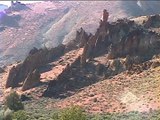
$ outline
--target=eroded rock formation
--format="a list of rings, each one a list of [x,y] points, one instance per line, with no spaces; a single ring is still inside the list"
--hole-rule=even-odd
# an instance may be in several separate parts
[[[148,16],[147,21],[145,21],[143,22],[144,26],[144,27],[149,28],[153,27],[154,28],[159,28],[160,26],[160,15],[157,14],[157,15]]]
[[[108,12],[105,8],[103,11],[103,22],[108,22],[109,13]]]
[[[24,4],[18,1],[15,1],[15,2],[12,0],[11,2],[11,6],[8,8],[12,11],[19,11],[29,9],[29,7],[28,7]]]
[[[25,80],[29,74],[30,74],[36,69],[42,66],[60,56],[64,53],[65,46],[63,45],[61,45],[57,47],[49,50],[47,49],[40,49],[32,54],[30,54],[34,52],[30,52],[30,53],[26,59],[21,63],[16,66],[12,67],[8,76],[6,84],[6,88],[10,87],[14,87],[18,86],[19,83],[25,81]]]
[[[7,80],[6,87],[14,87],[18,86],[20,82],[24,82],[23,83],[22,91],[30,88],[30,86],[33,86],[39,82],[39,74],[34,72],[34,70],[39,68],[48,63],[52,62],[54,65],[52,69],[53,73],[52,79],[49,83],[48,87],[45,92],[43,96],[54,95],[59,98],[62,93],[71,94],[66,91],[73,91],[94,83],[100,80],[102,80],[118,74],[125,71],[138,72],[138,73],[142,71],[151,67],[157,67],[160,63],[150,61],[146,62],[147,60],[151,60],[154,55],[159,54],[160,50],[160,36],[156,33],[142,27],[138,25],[133,21],[125,19],[121,19],[116,21],[117,22],[110,23],[107,21],[109,16],[106,10],[104,10],[103,15],[103,19],[100,23],[99,27],[94,35],[86,33],[82,28],[78,31],[75,40],[71,42],[66,45],[62,45],[52,49],[39,49],[35,48],[31,50],[27,58],[21,63],[11,69]]]
[[[40,82],[40,73],[36,70],[32,71],[34,72],[29,73],[24,82],[22,88],[23,91],[29,89],[33,87]]]

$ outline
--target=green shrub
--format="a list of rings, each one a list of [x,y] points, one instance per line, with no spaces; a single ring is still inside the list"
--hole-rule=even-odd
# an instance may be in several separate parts
[[[4,110],[1,109],[0,112],[0,120],[3,120],[4,116]]]
[[[74,107],[67,108],[59,112],[53,114],[53,120],[87,120],[87,117],[83,110],[78,106],[72,106]]]
[[[8,108],[4,111],[3,120],[12,120],[12,115],[13,111]]]
[[[94,114],[95,115],[89,116],[88,120],[117,120],[116,118],[113,117],[115,115],[107,113],[102,115],[102,114]],[[113,115],[113,116],[112,116]],[[113,117],[113,118],[112,117]],[[113,118],[114,118],[114,119]]]
[[[6,103],[5,103],[8,108],[12,110],[16,111],[24,109],[24,107],[21,101],[19,95],[15,92],[13,92],[9,94],[6,98]]]
[[[24,110],[21,110],[14,112],[12,116],[12,119],[15,120],[13,119],[18,120],[27,120],[28,118],[28,117],[25,111]]]

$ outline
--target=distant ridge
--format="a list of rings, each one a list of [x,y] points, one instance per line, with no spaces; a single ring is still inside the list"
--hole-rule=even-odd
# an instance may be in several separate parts
[[[4,11],[3,10],[8,8],[8,6],[6,5],[0,4],[0,11]]]

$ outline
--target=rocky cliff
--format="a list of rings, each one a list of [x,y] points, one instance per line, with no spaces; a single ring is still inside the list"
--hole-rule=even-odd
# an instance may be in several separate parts
[[[51,81],[44,95],[64,97],[62,96],[68,95],[67,91],[73,91],[83,87],[94,83],[98,81],[118,74],[125,71],[132,74],[135,72],[139,73],[144,70],[148,69],[156,64],[156,68],[159,64],[159,61],[152,61],[153,57],[159,54],[160,50],[159,43],[160,45],[160,35],[155,32],[145,28],[145,24],[150,21],[151,18],[149,17],[147,21],[143,25],[139,25],[133,21],[125,19],[121,19],[116,21],[117,22],[109,23],[106,20],[100,21],[100,25],[97,31],[93,36],[92,34],[88,35],[82,28],[77,34],[78,38],[75,42],[78,46],[83,48],[82,54],[76,64],[67,71],[64,76],[60,78],[56,78],[56,81]],[[154,16],[150,16],[152,17],[154,18]],[[156,22],[156,20],[153,21]]]
[[[10,71],[7,79],[6,88],[11,87],[17,87],[20,82],[24,82],[22,89],[25,90],[26,90],[24,86],[27,86],[24,84],[28,83],[29,80],[30,82],[29,81],[30,84],[26,87],[32,87],[34,83],[35,80],[38,81],[35,79],[31,79],[34,74],[38,74],[39,73],[33,71],[37,71],[38,68],[50,62],[60,56],[64,53],[64,49],[65,49],[64,45],[61,45],[57,47],[49,50],[47,49],[39,49],[39,50],[35,48],[30,51],[28,57],[21,63],[16,66],[13,66]],[[39,79],[41,78],[39,77],[38,77]]]
[[[136,21],[127,19],[120,19],[115,22],[108,23],[108,13],[105,9],[103,12],[103,19],[99,22],[99,26],[95,34],[90,34],[86,32],[82,28],[77,32],[74,40],[65,45],[61,45],[57,47],[50,49],[41,49],[33,48],[29,53],[28,57],[21,63],[11,69],[7,79],[6,87],[13,87],[21,86],[23,91],[31,88],[41,82],[47,81],[48,83],[47,87],[43,88],[43,91],[37,90],[44,96],[49,96],[61,98],[72,95],[76,91],[86,86],[88,86],[101,80],[112,77],[122,72],[127,72],[128,74],[139,73],[151,67],[156,67],[160,65],[159,61],[156,59],[159,54],[160,50],[160,35],[156,31],[150,30],[155,26],[151,23],[158,23],[159,19],[159,15],[149,16],[142,24],[138,24]]]

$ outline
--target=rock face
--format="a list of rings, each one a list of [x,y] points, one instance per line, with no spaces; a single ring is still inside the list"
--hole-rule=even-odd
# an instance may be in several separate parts
[[[0,46],[1,50],[0,55],[0,66],[6,65],[12,63],[13,61],[17,61],[24,60],[28,52],[34,47],[40,48],[44,45],[51,47],[53,47],[60,43],[66,43],[74,39],[75,34],[77,29],[81,27],[86,31],[93,34],[96,32],[96,28],[98,28],[99,20],[101,15],[101,11],[103,11],[106,7],[110,14],[109,21],[114,21],[119,18],[130,17],[134,17],[142,15],[148,15],[142,13],[141,10],[137,9],[138,6],[135,1],[126,1],[120,0],[122,1],[97,1],[90,3],[90,1],[80,2],[82,1],[64,2],[53,2],[48,1],[41,3],[37,3],[30,5],[25,5],[31,8],[27,10],[23,10],[14,13],[17,15],[21,15],[21,21],[16,20],[19,24],[18,29],[10,27],[3,28],[5,27],[0,27],[0,31],[2,30],[4,31],[0,33],[2,37],[0,39],[1,43]],[[152,12],[152,14],[159,13],[158,11],[160,11],[159,6],[157,6],[158,10],[157,12]],[[151,3],[152,7],[148,9],[151,10],[156,7]],[[20,48],[25,48],[23,50]],[[7,15],[10,16],[10,13]],[[64,30],[64,26],[66,26],[65,28]]]
[[[11,7],[8,8],[12,11],[19,11],[29,9],[29,7],[28,7],[24,4],[20,3],[22,2],[15,1],[17,2],[11,1]]]
[[[152,59],[152,57],[160,52],[160,36],[156,33],[142,27],[138,25],[133,21],[125,19],[121,19],[117,21],[112,23],[108,23],[107,20],[108,16],[104,9],[104,19],[100,21],[100,25],[95,34],[93,36],[92,34],[88,35],[82,28],[79,33],[77,31],[77,36],[75,40],[75,46],[83,48],[82,54],[77,61],[75,65],[68,66],[67,69],[62,72],[63,74],[56,78],[55,80],[51,81],[47,89],[44,94],[44,96],[64,97],[71,94],[65,91],[75,91],[80,88],[87,86],[96,82],[110,77],[118,74],[122,72],[126,71],[130,74],[137,72],[138,74],[144,70],[148,69],[152,66],[159,66],[158,62],[152,63],[154,62],[148,60]]]
[[[9,73],[6,83],[6,88],[11,87],[16,87],[18,83],[17,82],[16,78],[17,74],[17,71],[20,69],[18,68],[22,65],[17,65],[16,67],[14,66],[12,67]]]
[[[148,16],[148,17],[147,21],[144,21],[144,27],[149,28],[153,27],[154,28],[159,28],[160,26],[160,16],[158,15],[151,15],[153,16]]]
[[[33,86],[39,82],[39,74],[34,70],[37,70],[48,63],[52,62],[54,65],[50,73],[53,74],[53,80],[50,81],[48,87],[44,93],[44,96],[64,97],[67,95],[71,95],[71,93],[67,93],[67,91],[75,91],[83,87],[87,86],[96,82],[110,77],[118,74],[125,71],[134,72],[140,72],[151,67],[151,66],[155,67],[159,65],[157,62],[154,66],[153,61],[145,62],[151,60],[153,56],[160,53],[160,36],[155,32],[149,30],[142,26],[138,25],[133,21],[125,19],[121,19],[111,23],[107,22],[109,15],[105,9],[103,12],[103,20],[100,21],[99,27],[94,35],[86,33],[82,28],[78,31],[75,39],[71,42],[66,45],[61,45],[55,48],[49,49],[41,49],[33,48],[29,53],[28,57],[24,61],[24,62],[11,69],[7,80],[6,87],[15,87],[19,85],[19,83],[23,82],[22,90],[26,90]]]
[[[57,47],[49,50],[47,49],[41,49],[34,53],[35,54],[30,54],[34,52],[30,52],[29,56],[24,60],[25,61],[19,64],[15,67],[12,67],[8,76],[6,84],[6,88],[10,87],[14,87],[18,86],[19,83],[27,80],[25,79],[30,76],[29,73],[30,75],[33,71],[41,66],[42,66],[58,57],[59,56],[61,56],[64,52],[65,46],[63,45],[61,45]]]
[[[22,89],[23,91],[29,89],[33,87],[40,82],[40,73],[36,70],[35,70],[31,73],[29,73],[23,84]]]
[[[106,22],[108,21],[109,14],[105,8],[103,11],[103,21]]]
[[[84,52],[84,59],[86,55],[87,57],[91,56],[94,57],[99,54],[104,53],[108,53],[108,58],[111,59],[117,58],[120,57],[125,57],[128,55],[134,56],[135,55],[142,56],[146,58],[147,59],[146,57],[149,57],[148,58],[159,52],[160,48],[158,45],[160,44],[160,39],[159,41],[160,36],[157,33],[146,30],[135,24],[134,21],[132,21],[124,19],[125,20],[119,20],[116,22],[110,24],[108,23],[101,22],[100,26],[95,34],[89,38],[95,38],[86,40],[88,41],[84,47],[87,50],[85,51]],[[147,56],[144,54],[147,52],[148,52]],[[85,54],[89,53],[89,55],[88,56]],[[94,55],[92,54],[93,52],[94,54]]]

